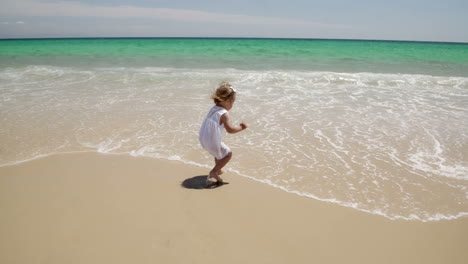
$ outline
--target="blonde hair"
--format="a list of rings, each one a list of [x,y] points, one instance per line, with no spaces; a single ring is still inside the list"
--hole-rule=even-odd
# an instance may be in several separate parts
[[[235,97],[235,95],[236,91],[232,88],[232,85],[227,82],[224,82],[220,84],[220,85],[213,93],[211,97],[214,101],[214,103],[217,103],[227,101]]]

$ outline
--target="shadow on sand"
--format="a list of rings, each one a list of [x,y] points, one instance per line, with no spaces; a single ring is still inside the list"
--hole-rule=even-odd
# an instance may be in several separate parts
[[[208,175],[199,175],[201,176],[196,176],[189,178],[185,180],[181,183],[181,186],[188,189],[212,189],[217,188],[224,185],[229,184],[228,182],[224,182],[220,184],[215,182],[207,183]]]

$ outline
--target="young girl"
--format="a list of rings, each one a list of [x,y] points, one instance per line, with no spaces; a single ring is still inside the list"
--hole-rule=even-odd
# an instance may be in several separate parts
[[[215,159],[215,165],[209,174],[208,180],[212,178],[216,179],[218,185],[223,183],[223,182],[219,175],[223,173],[222,169],[230,160],[232,156],[232,153],[228,146],[222,142],[222,134],[224,129],[229,133],[237,133],[247,128],[246,124],[241,122],[239,126],[234,126],[231,122],[228,113],[228,111],[232,108],[236,98],[236,91],[229,83],[225,82],[220,85],[220,86],[213,94],[211,98],[214,100],[215,106],[212,107],[202,124],[199,134],[199,139],[201,146],[211,154]]]

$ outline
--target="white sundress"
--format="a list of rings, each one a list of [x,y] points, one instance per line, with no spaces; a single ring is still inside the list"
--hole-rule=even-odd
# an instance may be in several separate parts
[[[222,136],[224,128],[224,124],[220,126],[220,117],[228,111],[222,107],[217,106],[213,106],[210,110],[202,124],[199,134],[199,139],[201,146],[217,159],[219,160],[225,157],[231,151],[227,145],[222,142]]]

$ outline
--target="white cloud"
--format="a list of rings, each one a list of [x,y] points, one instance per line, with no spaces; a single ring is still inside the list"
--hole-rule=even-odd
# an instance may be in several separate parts
[[[27,24],[23,21],[9,22],[5,22],[7,21],[3,22],[0,22],[0,24],[4,25],[15,24]]]
[[[236,24],[271,25],[299,25],[325,27],[335,27],[337,26],[290,19],[267,17],[230,14],[208,12],[196,10],[142,7],[128,5],[112,6],[95,5],[83,3],[76,1],[52,1],[48,0],[44,1],[32,0],[3,0],[0,4],[0,15],[33,16],[53,16],[76,17],[124,18],[147,18],[182,21],[189,22],[206,22]]]

